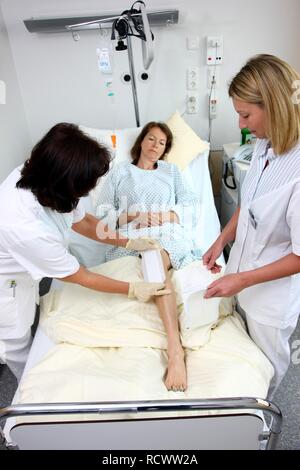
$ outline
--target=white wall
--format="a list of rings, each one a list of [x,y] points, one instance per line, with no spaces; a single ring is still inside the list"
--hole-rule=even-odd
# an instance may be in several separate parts
[[[31,146],[31,141],[29,135],[28,127],[25,119],[25,115],[15,68],[9,42],[8,37],[3,18],[0,3],[0,80],[5,83],[6,93],[6,104],[0,104],[0,182],[4,179],[11,170],[25,159]]]
[[[201,75],[200,86],[200,112],[196,115],[185,115],[185,119],[203,138],[207,138],[208,128],[206,103],[208,94],[205,59],[205,39],[207,35],[224,35],[224,65],[220,66],[220,85],[218,89],[218,116],[213,125],[212,144],[213,149],[221,148],[223,143],[238,140],[239,134],[237,119],[227,94],[227,83],[250,56],[259,53],[270,53],[278,55],[300,70],[300,56],[298,50],[300,35],[299,21],[300,15],[300,0],[253,0],[249,3],[238,0],[145,0],[149,10],[177,7],[181,13],[179,25],[153,29],[155,37],[155,60],[150,69],[151,79],[148,83],[138,83],[139,104],[142,124],[153,119],[166,120],[175,109],[183,112],[185,108],[186,92],[186,70],[188,66],[199,66]],[[24,19],[32,17],[75,15],[114,12],[120,12],[130,7],[134,0],[50,0],[2,0],[3,11],[8,30],[31,135],[34,142],[55,123],[63,120],[77,122],[96,127],[126,127],[135,126],[134,112],[130,86],[122,83],[120,79],[122,72],[128,71],[127,52],[117,53],[113,80],[117,103],[113,110],[106,95],[103,76],[97,69],[96,52],[100,36],[97,31],[82,31],[80,41],[76,43],[68,33],[41,35],[28,33],[23,23]],[[195,51],[186,49],[186,38],[190,35],[199,35],[201,44],[200,49]],[[140,40],[134,40],[135,64],[136,72],[142,71]]]

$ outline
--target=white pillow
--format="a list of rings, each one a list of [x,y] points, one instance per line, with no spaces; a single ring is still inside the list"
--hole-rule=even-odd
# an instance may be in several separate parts
[[[80,124],[79,129],[88,136],[94,139],[101,144],[102,144],[108,147],[111,152],[113,148],[112,143],[111,136],[113,133],[113,131],[109,129],[100,129],[88,127],[81,125]]]
[[[130,151],[142,129],[141,127],[137,128],[118,129],[115,131],[116,137],[116,145],[115,164],[118,164],[123,161],[130,161],[132,160],[131,156]]]
[[[106,145],[113,154],[114,158],[112,163],[114,165],[127,160],[131,161],[131,156],[130,151],[142,128],[141,127],[135,128],[116,129],[115,131],[111,129],[100,129],[88,127],[80,125],[79,128],[87,135],[92,138],[96,140],[100,143]],[[116,150],[113,149],[112,139],[112,135],[116,135]]]

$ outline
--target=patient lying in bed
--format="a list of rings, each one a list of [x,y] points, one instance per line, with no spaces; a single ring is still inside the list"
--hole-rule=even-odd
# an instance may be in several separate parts
[[[177,167],[164,161],[165,156],[171,148],[173,136],[169,128],[165,124],[158,122],[150,122],[143,128],[131,150],[132,162],[126,161],[113,168],[104,183],[96,202],[96,216],[115,229],[118,225],[123,236],[131,238],[147,237],[159,240],[163,249],[162,256],[166,279],[166,287],[172,290],[171,294],[159,297],[155,301],[164,325],[168,341],[167,351],[168,355],[168,365],[165,380],[167,390],[184,391],[187,386],[185,360],[178,327],[176,300],[169,272],[171,268],[179,269],[197,259],[193,249],[189,234],[195,231],[199,212],[197,197],[188,186]],[[137,256],[137,252],[112,247],[106,252],[106,261],[130,255]]]
[[[168,392],[164,384],[164,376],[167,363],[167,337],[162,321],[158,315],[155,303],[150,301],[141,306],[140,302],[128,299],[121,295],[111,295],[89,290],[79,286],[67,284],[60,290],[50,292],[42,301],[42,314],[40,326],[56,344],[42,361],[32,368],[21,383],[20,401],[24,403],[36,402],[111,401],[181,398],[183,393]],[[238,316],[232,312],[231,302],[214,299],[203,301],[203,308],[198,313],[206,318],[205,324],[187,325],[179,293],[177,295],[181,339],[186,355],[187,377],[187,389],[184,396],[188,398],[209,398],[251,396],[266,397],[273,370],[271,364],[247,334]],[[94,269],[96,272],[122,280],[140,281],[142,277],[140,258],[128,257],[106,263]],[[176,272],[172,280],[178,293]]]

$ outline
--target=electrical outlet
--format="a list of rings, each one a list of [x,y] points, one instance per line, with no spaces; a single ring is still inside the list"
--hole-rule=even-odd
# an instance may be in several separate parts
[[[199,89],[199,68],[197,67],[189,67],[187,70],[187,90],[195,90]]]
[[[187,95],[187,113],[190,114],[197,114],[199,111],[199,97],[197,93],[192,92],[188,92]]]

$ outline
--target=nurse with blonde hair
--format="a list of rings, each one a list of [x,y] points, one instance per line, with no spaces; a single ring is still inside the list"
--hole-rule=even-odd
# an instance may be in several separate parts
[[[225,275],[208,286],[205,298],[236,296],[239,310],[245,318],[250,336],[272,362],[275,372],[269,391],[269,397],[272,397],[288,368],[290,360],[289,339],[297,324],[300,310],[300,121],[300,110],[297,92],[300,76],[290,65],[275,56],[262,54],[251,58],[230,83],[229,94],[239,118],[239,128],[248,128],[257,138],[250,168],[243,183],[241,200],[241,204],[214,243],[203,256],[203,263],[215,273],[220,269],[216,261],[228,242],[235,241],[230,254]]]

